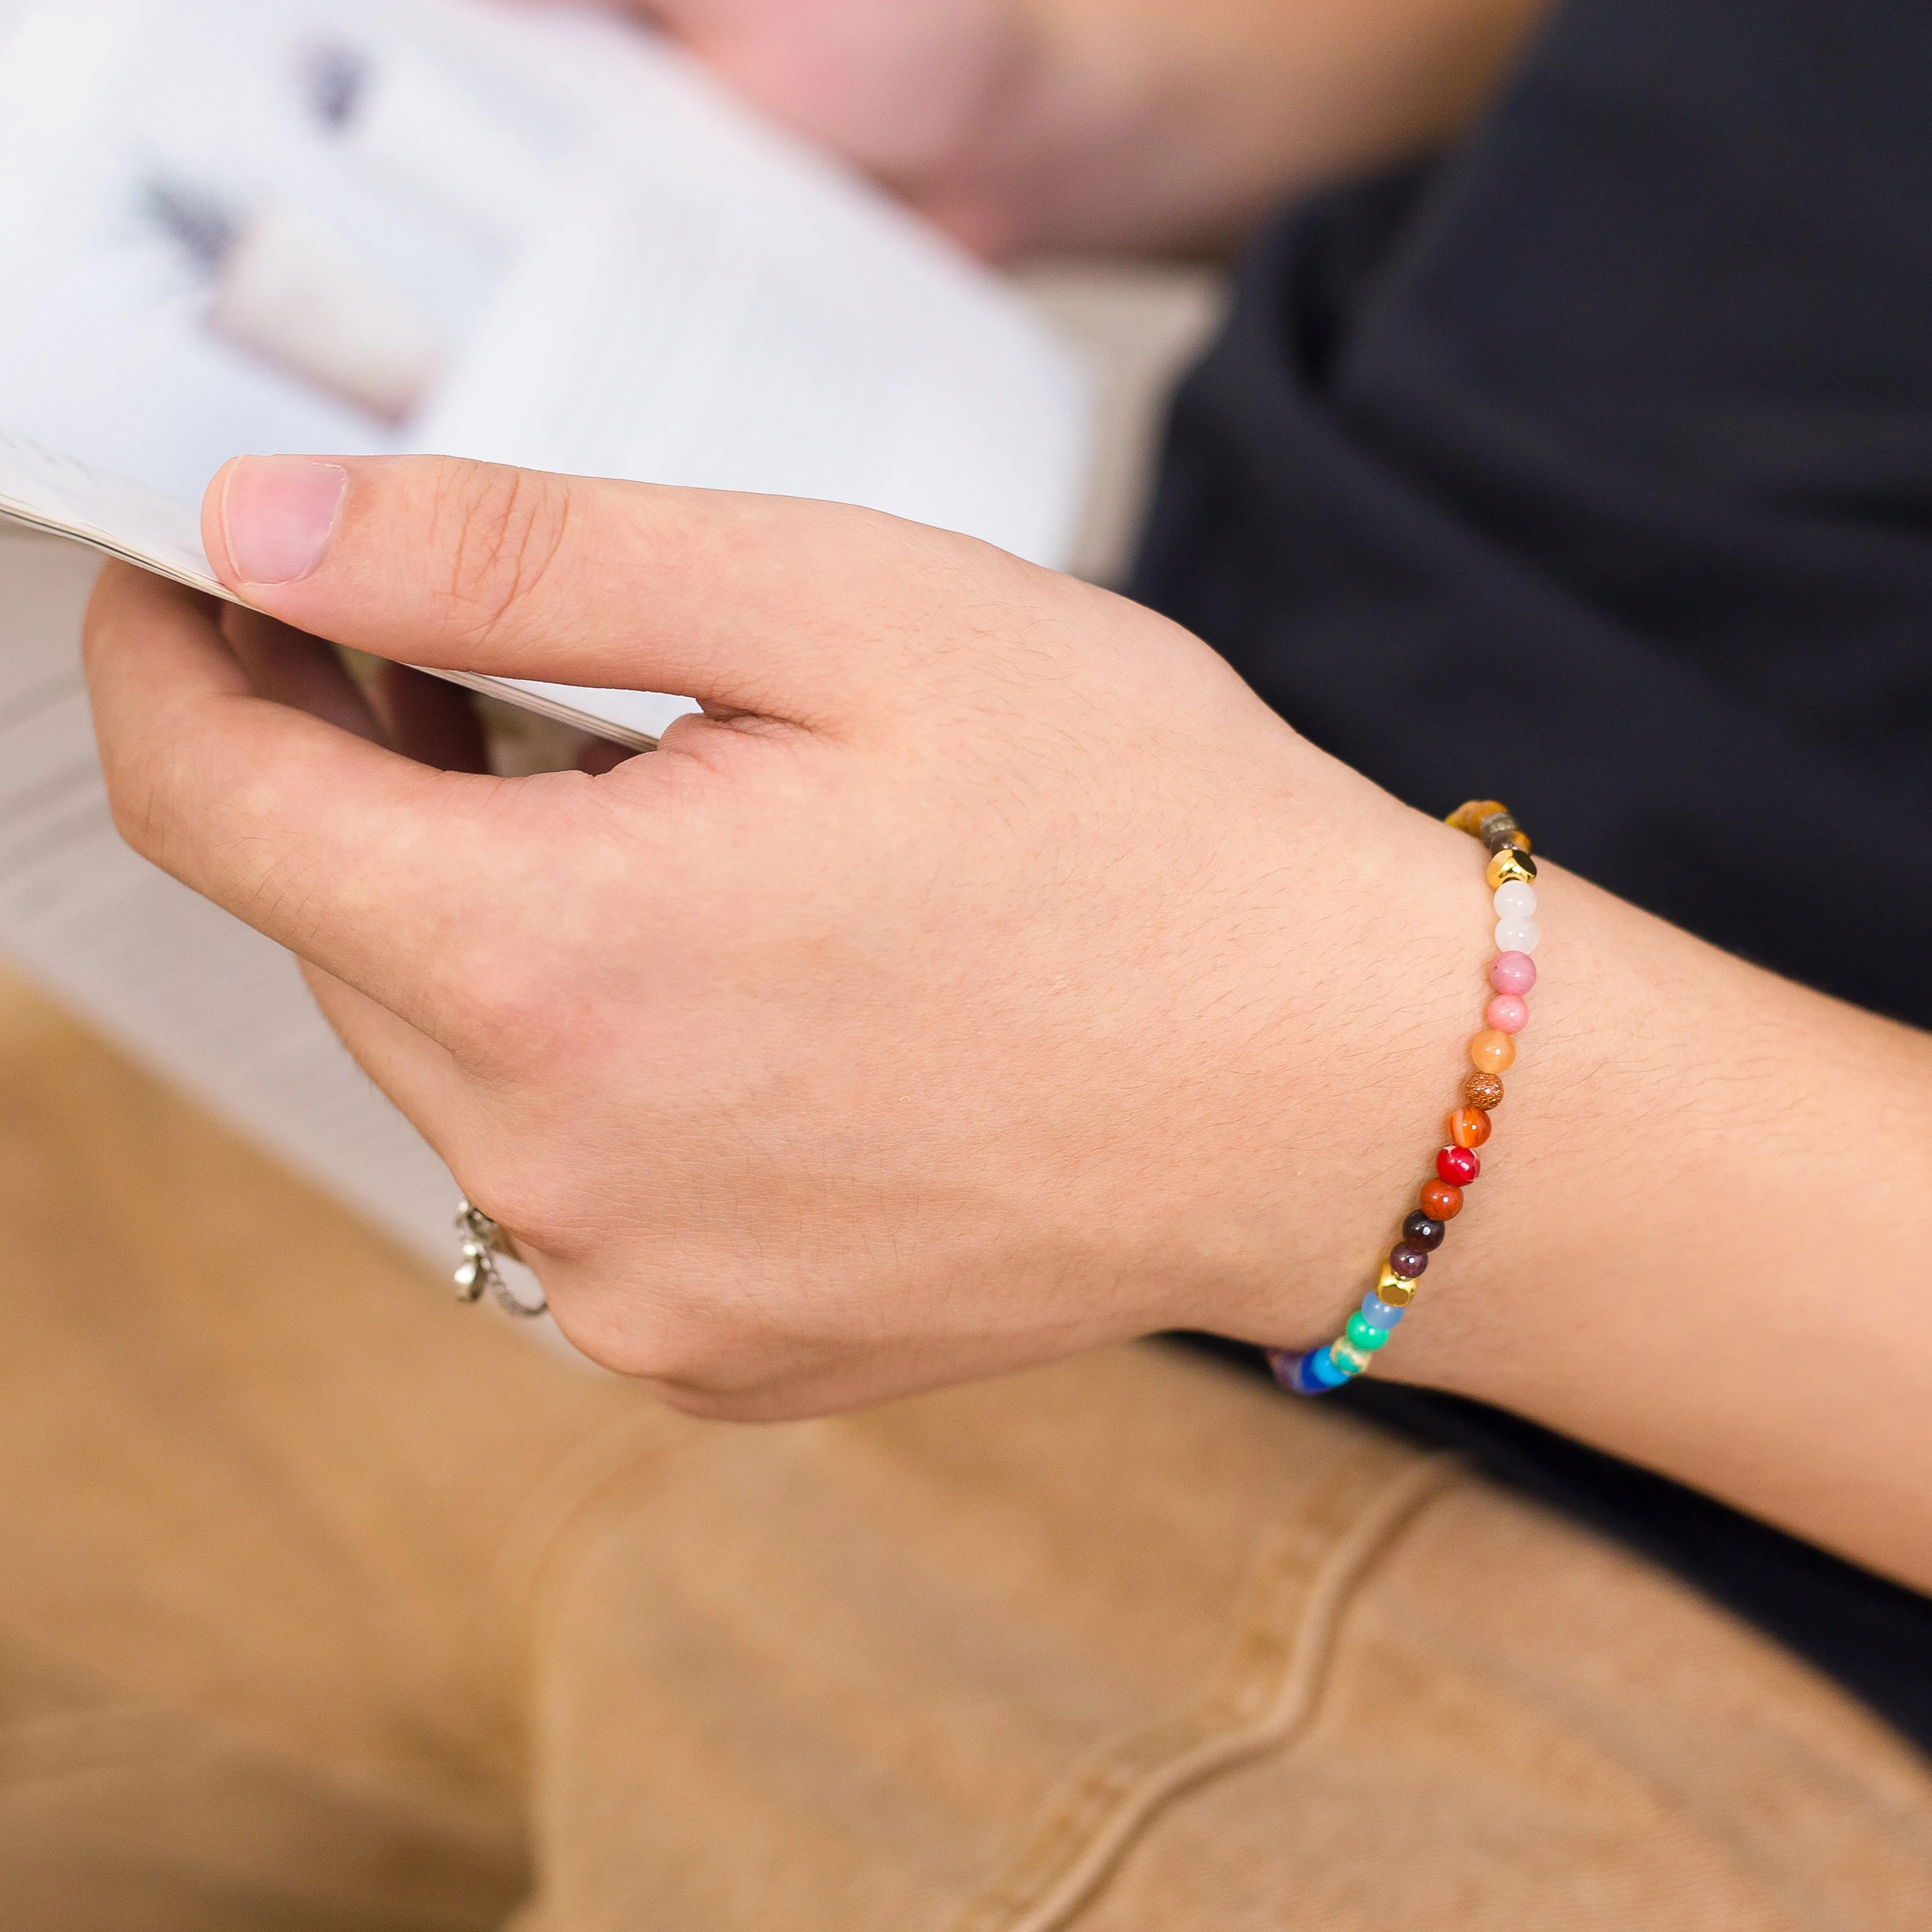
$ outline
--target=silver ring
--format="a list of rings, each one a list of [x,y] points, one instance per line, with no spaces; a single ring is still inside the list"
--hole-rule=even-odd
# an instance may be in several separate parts
[[[514,1239],[500,1225],[465,1198],[460,1201],[454,1224],[462,1240],[460,1262],[453,1276],[458,1300],[468,1305],[478,1302],[487,1292],[505,1312],[520,1319],[534,1319],[548,1312],[548,1303],[541,1295],[534,1304],[524,1301],[509,1288],[496,1262],[498,1256],[521,1262]]]

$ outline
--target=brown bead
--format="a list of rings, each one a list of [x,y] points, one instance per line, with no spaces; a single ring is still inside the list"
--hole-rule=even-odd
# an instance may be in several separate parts
[[[1502,1103],[1504,1092],[1503,1081],[1494,1073],[1472,1072],[1466,1082],[1464,1091],[1465,1100],[1469,1106],[1490,1113]]]
[[[1464,1200],[1461,1188],[1438,1179],[1427,1183],[1421,1190],[1420,1198],[1421,1208],[1432,1219],[1446,1222],[1461,1212]]]
[[[1483,1146],[1491,1136],[1492,1126],[1487,1112],[1480,1108],[1466,1106],[1455,1111],[1450,1118],[1450,1138],[1459,1147],[1472,1150]]]

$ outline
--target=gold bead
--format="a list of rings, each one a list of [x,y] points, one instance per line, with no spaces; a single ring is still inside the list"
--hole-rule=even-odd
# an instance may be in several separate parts
[[[1448,815],[1444,822],[1450,827],[1472,836],[1477,836],[1480,825],[1484,819],[1505,809],[1498,802],[1493,800],[1472,800],[1466,802]]]
[[[1508,882],[1533,883],[1538,872],[1535,861],[1525,851],[1506,845],[1498,850],[1490,860],[1485,872],[1488,884],[1493,890]]]
[[[1413,1300],[1417,1285],[1415,1280],[1397,1274],[1391,1266],[1385,1262],[1382,1267],[1376,1291],[1382,1300],[1391,1306],[1406,1306]]]

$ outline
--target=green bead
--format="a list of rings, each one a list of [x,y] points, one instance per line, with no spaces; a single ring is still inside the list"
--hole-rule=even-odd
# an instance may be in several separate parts
[[[1378,1328],[1369,1322],[1358,1311],[1349,1316],[1346,1331],[1348,1340],[1358,1348],[1366,1352],[1372,1352],[1382,1348],[1388,1340],[1388,1331]]]

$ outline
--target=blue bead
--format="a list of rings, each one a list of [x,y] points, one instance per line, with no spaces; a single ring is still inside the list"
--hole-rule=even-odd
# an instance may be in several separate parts
[[[1317,1373],[1315,1365],[1320,1352],[1309,1352],[1298,1359],[1293,1372],[1293,1385],[1298,1393],[1310,1396],[1318,1396],[1326,1394],[1337,1384],[1332,1380],[1324,1378]]]
[[[1403,1318],[1406,1310],[1385,1303],[1375,1291],[1371,1290],[1364,1297],[1359,1312],[1370,1327],[1385,1330],[1394,1329]]]
[[[1325,1347],[1310,1352],[1304,1359],[1302,1372],[1306,1378],[1317,1384],[1324,1391],[1341,1386],[1351,1378],[1349,1373],[1335,1361],[1329,1349]]]

